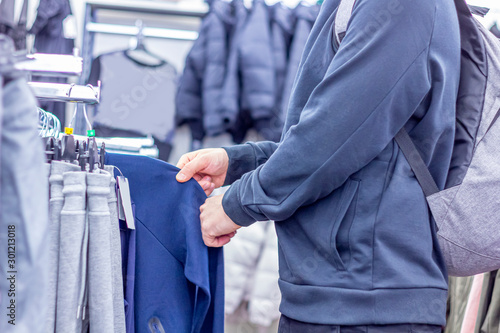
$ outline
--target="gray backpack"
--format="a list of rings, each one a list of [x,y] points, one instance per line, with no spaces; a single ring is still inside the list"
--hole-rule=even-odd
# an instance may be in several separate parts
[[[500,114],[500,41],[474,18],[471,13],[484,14],[480,8],[469,8],[463,0],[455,0],[460,27],[461,43],[461,77],[456,107],[456,133],[451,165],[449,170],[445,189],[440,191],[408,133],[403,129],[396,135],[395,139],[410,165],[425,194],[431,212],[437,226],[439,243],[450,275],[457,276],[467,276],[490,271],[500,268],[500,122],[496,122]],[[341,0],[336,16],[334,31],[334,39],[339,46],[347,30],[355,0]]]

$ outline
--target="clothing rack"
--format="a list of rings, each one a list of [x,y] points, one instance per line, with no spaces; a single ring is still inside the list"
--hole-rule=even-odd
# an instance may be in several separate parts
[[[160,38],[182,40],[193,41],[198,38],[198,33],[194,31],[171,29],[164,28],[144,27],[141,34],[145,37]],[[86,26],[87,31],[95,33],[100,33],[120,35],[131,36],[137,36],[140,32],[140,28],[133,26],[110,24],[89,22]]]
[[[207,14],[209,9],[208,5],[202,2],[198,3],[186,2],[183,1],[175,3],[163,2],[147,0],[124,0],[120,1],[110,0],[87,0],[85,4],[85,12],[83,26],[82,52],[83,64],[82,74],[78,83],[84,85],[87,81],[90,71],[93,57],[95,33],[128,36],[137,36],[140,34],[145,37],[192,41],[198,37],[198,33],[194,31],[160,28],[131,26],[112,24],[97,22],[97,13],[102,10],[126,13],[143,14],[152,14],[162,16],[189,17],[196,18],[201,18]],[[79,114],[75,128],[76,133],[83,133],[84,121]]]
[[[105,9],[119,11],[124,11],[146,13],[165,15],[202,17],[208,12],[208,7],[205,3],[181,2],[174,3],[172,2],[164,2],[145,0],[125,0],[121,1],[109,0],[86,0],[87,9],[90,6],[92,10],[101,9]]]
[[[130,36],[136,35],[140,32],[140,28],[136,26],[128,26],[100,23],[96,22],[96,18],[98,11],[103,10],[148,14],[176,16],[202,18],[208,11],[208,5],[204,3],[194,4],[190,2],[169,3],[144,0],[140,1],[134,0],[125,0],[121,1],[107,0],[87,0],[84,19],[84,31],[82,47],[83,67],[82,75],[79,83],[84,85],[89,75],[92,61],[95,33],[103,33]],[[192,40],[197,38],[197,33],[193,31],[146,27],[142,29],[144,37],[147,37],[187,40]]]
[[[36,53],[34,54],[28,54],[25,61],[20,61],[14,65],[15,69],[22,71],[27,71],[36,74],[42,74],[45,76],[68,77],[73,76],[80,76],[83,68],[83,58],[71,55],[50,54]]]
[[[77,103],[94,104],[99,103],[100,97],[100,84],[96,87],[89,85],[86,86],[70,84],[35,82],[30,82],[28,83],[37,98],[46,99],[54,101],[70,102]]]
[[[128,138],[124,138],[112,137],[111,138],[95,137],[97,145],[101,146],[104,142],[107,152],[124,153],[130,155],[142,155],[156,158],[158,155],[158,149],[155,145],[153,137]],[[82,140],[86,139],[86,136],[74,135],[75,139]]]

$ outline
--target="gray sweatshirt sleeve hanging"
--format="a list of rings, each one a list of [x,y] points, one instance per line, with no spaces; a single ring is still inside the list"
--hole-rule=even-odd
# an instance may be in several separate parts
[[[110,187],[110,174],[87,173],[87,180],[88,213],[89,225],[89,259],[88,257],[89,269],[88,273],[89,281],[89,296],[90,326],[95,333],[107,333],[114,332],[113,293],[113,283],[112,278],[110,232],[110,216],[108,202],[108,198]]]
[[[67,172],[63,175],[64,189],[63,187],[64,203],[61,213],[59,260],[59,265],[56,314],[56,333],[77,332],[82,331],[82,320],[77,318],[78,301],[82,284],[82,264],[81,260],[85,226],[86,220],[86,203],[85,199],[86,187],[86,173],[80,171],[76,172]]]

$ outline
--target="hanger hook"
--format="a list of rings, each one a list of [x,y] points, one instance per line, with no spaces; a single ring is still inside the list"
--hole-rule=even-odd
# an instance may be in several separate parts
[[[66,94],[68,96],[66,97],[71,97],[71,92],[73,88],[75,85],[75,83],[71,83],[69,88]]]
[[[87,88],[88,87],[93,91],[94,95],[97,99],[98,96],[98,93],[95,89],[93,85],[89,84],[87,84]]]

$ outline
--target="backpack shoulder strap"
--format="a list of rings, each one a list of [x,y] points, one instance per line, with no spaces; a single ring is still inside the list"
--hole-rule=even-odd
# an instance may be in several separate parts
[[[338,47],[341,43],[346,34],[348,23],[352,15],[353,8],[355,4],[356,0],[341,0],[336,14],[334,28],[334,35],[337,46]]]
[[[415,175],[426,197],[427,197],[440,191],[438,187],[415,145],[405,128],[403,128],[396,134],[395,139],[396,141],[402,151]]]

